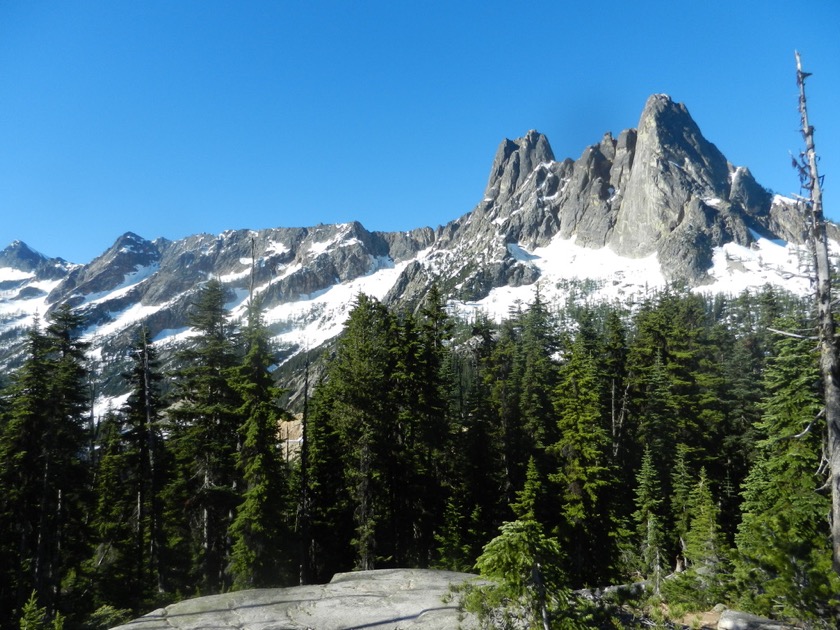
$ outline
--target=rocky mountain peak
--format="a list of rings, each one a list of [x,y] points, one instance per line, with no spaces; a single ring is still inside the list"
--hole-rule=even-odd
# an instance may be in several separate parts
[[[47,259],[44,255],[32,249],[25,243],[19,240],[15,240],[0,253],[0,266],[15,269],[22,271],[33,271],[40,265],[44,263]]]
[[[177,240],[148,240],[128,231],[88,265],[74,265],[43,256],[17,241],[0,253],[0,334],[11,340],[0,351],[0,365],[21,354],[21,332],[34,315],[66,302],[85,315],[105,361],[114,362],[113,383],[119,383],[117,365],[137,323],[142,321],[156,338],[175,347],[187,322],[195,289],[212,277],[221,279],[230,298],[229,307],[240,314],[252,287],[261,297],[283,359],[337,335],[357,293],[361,291],[406,308],[416,308],[434,281],[455,304],[491,310],[514,295],[525,302],[539,280],[547,299],[566,300],[569,282],[589,281],[607,296],[629,298],[635,291],[677,280],[693,286],[722,283],[728,287],[759,281],[785,285],[799,273],[805,223],[795,201],[773,195],[757,183],[746,167],[732,167],[718,149],[704,137],[685,106],[660,93],[648,98],[636,128],[602,135],[575,158],[556,160],[547,138],[533,129],[517,140],[503,139],[494,157],[484,196],[474,209],[444,226],[389,233],[367,231],[360,223],[260,230],[231,230],[218,235],[198,234]],[[840,242],[840,232],[830,225],[829,237]]]
[[[510,197],[519,187],[533,170],[540,164],[554,161],[554,155],[546,136],[534,130],[530,130],[525,136],[516,140],[504,139],[497,150],[493,163],[488,183],[485,192],[485,198],[493,199]]]
[[[160,259],[160,253],[153,243],[131,232],[128,232],[117,238],[112,246],[88,265],[76,269],[63,281],[51,296],[51,300],[65,300],[69,295],[71,304],[80,300],[81,296],[110,291],[124,283],[133,275],[156,265]]]
[[[0,252],[0,268],[5,267],[32,274],[40,279],[53,279],[62,278],[73,265],[60,258],[50,258],[35,250],[22,241],[16,240]]]

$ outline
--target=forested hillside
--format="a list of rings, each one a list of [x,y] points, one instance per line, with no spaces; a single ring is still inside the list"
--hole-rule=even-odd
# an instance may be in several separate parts
[[[292,417],[279,403],[284,383],[274,379],[275,357],[257,300],[251,303],[245,321],[230,321],[222,284],[210,280],[200,292],[192,312],[193,344],[178,355],[176,371],[162,372],[147,330],[138,327],[125,380],[132,388],[127,403],[94,425],[89,394],[96,385],[85,359],[84,320],[64,307],[30,329],[25,363],[13,373],[3,375],[0,414],[0,628],[17,628],[22,615],[54,620],[54,626],[101,628],[175,600],[235,589],[328,581],[336,571],[392,567],[433,567],[493,574],[511,539],[554,551],[540,562],[542,603],[569,604],[549,591],[646,581],[651,602],[666,601],[672,610],[706,609],[720,602],[752,612],[831,626],[838,619],[840,583],[831,568],[820,378],[809,305],[777,289],[716,298],[672,287],[631,306],[570,300],[564,304],[547,303],[538,291],[500,324],[479,315],[469,322],[449,316],[444,297],[434,286],[417,312],[402,312],[360,293],[340,338],[330,347],[325,372],[308,380],[300,451],[289,457],[277,424]]]

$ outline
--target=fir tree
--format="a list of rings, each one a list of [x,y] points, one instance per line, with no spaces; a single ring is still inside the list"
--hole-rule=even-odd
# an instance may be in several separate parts
[[[537,288],[534,299],[522,317],[521,350],[522,372],[519,407],[523,425],[530,435],[535,453],[557,440],[557,425],[554,419],[554,411],[552,401],[552,393],[556,385],[558,369],[553,357],[558,352],[559,342],[548,311]]]
[[[726,592],[728,575],[728,551],[719,526],[719,510],[711,491],[705,468],[701,468],[699,479],[693,488],[689,497],[689,528],[685,535],[685,548],[684,552],[687,563],[687,570],[683,573],[670,591],[672,599],[678,589],[686,589],[690,595],[686,598],[686,591],[676,598],[703,606],[713,605]]]
[[[528,518],[502,524],[499,535],[486,545],[475,565],[481,576],[491,580],[491,585],[468,587],[463,606],[469,611],[476,613],[482,622],[488,623],[490,619],[500,620],[503,627],[522,627],[547,630],[551,628],[567,629],[588,627],[584,620],[578,617],[574,597],[560,568],[563,563],[563,555],[558,541],[547,536],[539,523]]]
[[[638,544],[638,566],[641,574],[653,584],[654,593],[658,595],[660,589],[664,556],[664,544],[660,512],[662,503],[660,486],[656,470],[654,466],[650,449],[646,449],[640,470],[637,475],[637,485],[635,495],[635,510],[633,517],[636,527],[636,540]]]
[[[269,370],[274,362],[270,350],[268,333],[262,322],[258,306],[251,302],[244,337],[247,351],[241,363],[231,373],[231,383],[243,402],[237,413],[245,420],[240,429],[243,438],[242,447],[237,454],[237,464],[244,483],[243,497],[230,528],[232,543],[231,570],[234,588],[249,588],[275,586],[292,583],[291,561],[293,557],[291,530],[289,519],[288,474],[278,446],[278,423],[284,412],[276,404],[281,391],[275,385]]]
[[[313,399],[310,427],[311,447],[309,457],[311,468],[310,482],[313,505],[313,536],[335,538],[338,529],[344,534],[346,508],[351,511],[354,524],[352,539],[357,569],[371,569],[393,555],[395,541],[394,489],[387,484],[399,474],[400,449],[404,436],[397,418],[397,406],[390,387],[394,373],[394,350],[395,320],[387,309],[373,298],[360,294],[346,324],[344,333],[338,342],[335,356],[328,368],[327,382]],[[334,541],[315,538],[315,545],[328,548],[334,545]],[[343,463],[341,472],[330,470],[337,458]],[[349,495],[349,503],[341,498]]]
[[[49,315],[47,331],[43,334],[36,325],[29,334],[27,359],[16,374],[8,391],[8,415],[0,442],[0,486],[3,490],[0,511],[8,541],[4,554],[11,562],[5,569],[8,579],[0,589],[0,595],[10,610],[22,606],[33,589],[51,617],[56,613],[65,590],[73,588],[67,580],[81,571],[89,541],[85,507],[90,499],[90,462],[85,459],[87,452],[87,376],[84,353],[88,345],[80,341],[83,320],[66,306],[61,306]],[[67,599],[68,605],[81,604],[81,597]]]
[[[583,338],[576,338],[567,363],[562,366],[554,403],[558,417],[559,439],[546,450],[555,459],[556,471],[548,477],[557,489],[561,518],[559,525],[564,546],[569,550],[573,567],[573,577],[584,582],[599,582],[608,578],[614,551],[610,533],[613,523],[609,509],[608,490],[613,480],[608,461],[610,439],[603,425],[603,412],[595,362],[587,350]]]
[[[811,620],[826,616],[832,605],[837,612],[839,585],[831,569],[831,552],[825,515],[829,510],[829,499],[817,491],[824,483],[824,476],[819,473],[821,454],[821,436],[813,428],[821,408],[818,385],[819,375],[812,343],[807,340],[782,337],[776,341],[776,355],[771,359],[764,378],[768,395],[761,405],[762,415],[755,428],[762,438],[758,443],[759,454],[744,484],[742,517],[737,536],[736,573],[741,604],[755,613]],[[791,319],[776,324],[781,329],[794,329],[797,325]]]
[[[228,381],[228,375],[236,360],[225,304],[223,287],[218,280],[211,280],[200,290],[190,322],[196,333],[192,347],[181,352],[178,358],[182,366],[175,374],[174,400],[168,412],[173,423],[170,441],[179,469],[168,491],[173,501],[186,507],[178,536],[189,544],[192,561],[192,576],[188,588],[199,588],[202,593],[218,592],[230,586],[230,577],[227,572],[230,550],[229,527],[240,498],[241,481],[236,466],[236,453],[240,445],[238,409],[242,402]]]

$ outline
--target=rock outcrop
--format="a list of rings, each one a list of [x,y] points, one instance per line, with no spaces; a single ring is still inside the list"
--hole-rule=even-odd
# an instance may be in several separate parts
[[[797,626],[791,625],[750,614],[731,610],[725,610],[721,615],[717,626],[718,630],[794,630]]]
[[[724,245],[741,246],[724,273],[745,268],[760,238],[780,245],[804,242],[805,223],[791,200],[775,196],[758,184],[746,167],[733,167],[713,144],[706,140],[685,106],[660,93],[647,99],[637,128],[605,134],[576,158],[556,159],[547,137],[533,129],[517,140],[503,139],[493,160],[483,197],[473,210],[437,229],[424,227],[405,232],[371,232],[357,222],[309,227],[227,231],[219,235],[199,234],[178,240],[147,240],[128,232],[87,266],[44,257],[17,241],[0,253],[0,365],[13,366],[20,360],[25,328],[60,303],[69,303],[85,316],[100,359],[113,374],[113,387],[107,381],[100,391],[108,397],[119,393],[121,362],[141,321],[157,342],[181,343],[180,333],[187,328],[195,291],[213,276],[225,285],[233,315],[240,316],[251,289],[260,296],[278,347],[279,362],[337,335],[356,293],[363,291],[407,310],[415,310],[434,281],[453,302],[475,304],[495,293],[536,285],[551,265],[532,253],[553,244],[603,252],[603,258],[620,258],[622,268],[607,280],[630,292],[628,277],[637,261],[655,257],[657,281],[677,281],[696,287],[713,281],[710,269]],[[771,270],[759,269],[760,282],[802,274],[794,251],[775,257]],[[587,280],[588,269],[575,267],[574,259],[592,260],[591,255],[567,256],[563,276],[554,288],[566,281]],[[829,237],[840,239],[840,231],[829,225]]]
[[[473,575],[442,571],[407,569],[394,569],[337,574],[329,584],[284,588],[241,591],[183,601],[155,611],[119,627],[114,630],[167,630],[209,628],[216,630],[302,630],[309,629],[328,630],[374,628],[378,630],[407,629],[451,630],[476,628],[475,619],[459,611],[456,601],[451,595],[450,587],[475,578]]]

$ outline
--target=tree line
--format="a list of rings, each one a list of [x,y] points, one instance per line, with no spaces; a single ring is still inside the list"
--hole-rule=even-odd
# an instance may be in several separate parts
[[[416,312],[401,311],[361,294],[299,414],[304,437],[298,457],[285,457],[277,422],[289,418],[274,371],[275,351],[255,300],[241,323],[229,320],[223,286],[215,279],[200,289],[190,321],[195,335],[165,373],[146,329],[139,328],[124,378],[131,392],[125,404],[93,424],[83,320],[68,307],[59,308],[29,331],[26,361],[5,380],[0,403],[0,628],[11,628],[36,601],[45,619],[65,618],[71,627],[103,627],[181,598],[238,589],[328,581],[338,571],[394,567],[429,567],[468,571],[499,566],[500,540],[514,535],[552,550],[547,584],[571,589],[644,580],[653,596],[676,606],[703,608],[723,601],[757,613],[816,621],[837,615],[839,584],[831,567],[820,375],[813,340],[774,334],[772,329],[805,330],[813,323],[807,304],[773,288],[732,297],[700,295],[675,287],[651,295],[632,308],[577,300],[547,305],[539,291],[499,324],[479,314],[467,321],[450,316],[443,294],[434,286]],[[554,592],[539,601],[569,601]]]

